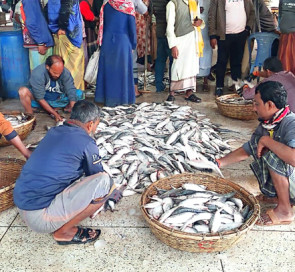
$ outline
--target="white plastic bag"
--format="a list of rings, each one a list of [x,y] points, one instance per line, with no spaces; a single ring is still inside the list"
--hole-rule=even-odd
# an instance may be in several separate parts
[[[97,75],[98,71],[98,67],[99,57],[100,54],[99,47],[92,55],[87,65],[84,77],[84,80],[88,83],[92,85],[95,85],[96,83]]]

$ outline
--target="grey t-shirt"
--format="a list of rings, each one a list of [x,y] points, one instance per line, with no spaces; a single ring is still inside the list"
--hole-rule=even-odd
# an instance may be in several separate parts
[[[273,135],[273,139],[290,147],[295,148],[295,114],[291,112],[291,113],[286,116],[276,128]],[[269,133],[267,129],[263,128],[261,124],[260,123],[253,134],[252,133],[251,139],[254,137],[269,136]],[[251,155],[251,151],[249,143],[251,140],[247,142],[242,146],[245,151],[250,155]]]
[[[147,7],[143,2],[142,0],[132,0],[133,3],[135,8],[135,11],[140,14],[145,14],[147,11]]]
[[[286,34],[290,33],[295,32],[295,0],[280,0],[279,9],[280,25],[279,23],[280,30],[281,32]]]

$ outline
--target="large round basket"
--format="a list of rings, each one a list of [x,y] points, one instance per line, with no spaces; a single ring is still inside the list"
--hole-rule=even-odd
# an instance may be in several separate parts
[[[256,114],[253,110],[253,105],[251,104],[232,104],[224,102],[225,99],[239,97],[239,95],[235,94],[232,94],[228,95],[224,95],[217,98],[216,97],[216,102],[218,109],[222,115],[233,118],[243,120],[252,120],[257,119],[257,115]]]
[[[0,212],[5,210],[13,206],[14,205],[13,198],[13,189],[15,185],[15,182],[18,177],[23,166],[25,162],[25,161],[17,159],[0,158]]]
[[[22,140],[24,140],[32,130],[36,117],[31,115],[27,115],[28,119],[27,121],[23,123],[13,127],[21,139]],[[0,139],[0,147],[10,145],[11,143],[6,140],[5,137],[2,136]],[[1,112],[4,114],[13,115],[18,115],[22,113],[18,112]]]
[[[218,252],[223,251],[229,248],[234,244],[253,227],[258,218],[260,211],[259,203],[253,195],[240,186],[228,180],[208,174],[188,174],[184,173],[159,180],[148,187],[141,197],[141,210],[145,219],[148,223],[151,230],[158,239],[170,246],[177,249],[192,252]],[[156,194],[157,189],[171,189],[171,186],[178,187],[185,183],[192,183],[205,185],[210,190],[220,193],[226,193],[236,191],[235,197],[239,198],[243,201],[244,205],[249,205],[253,212],[249,218],[240,228],[216,234],[193,234],[184,232],[169,228],[149,216],[146,209],[142,206],[151,201],[150,197]]]

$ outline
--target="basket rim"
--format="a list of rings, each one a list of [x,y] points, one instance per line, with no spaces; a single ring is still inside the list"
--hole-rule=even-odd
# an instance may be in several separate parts
[[[171,176],[159,180],[149,185],[145,191],[142,195],[140,201],[140,208],[146,221],[152,226],[176,238],[186,239],[198,241],[203,240],[219,240],[224,238],[229,239],[232,237],[248,232],[249,228],[253,226],[256,222],[260,213],[260,206],[258,201],[253,194],[249,192],[241,186],[229,180],[221,178],[217,176],[210,174],[199,173],[195,174],[189,173],[185,173],[181,174],[175,175],[173,177],[188,175],[196,177],[209,177],[213,178],[219,182],[225,182],[233,189],[238,188],[240,193],[245,194],[253,204],[254,210],[252,214],[244,224],[237,229],[227,231],[222,233],[212,234],[210,233],[206,234],[188,233],[173,229],[166,226],[154,219],[149,216],[146,209],[143,206],[143,201],[146,196],[151,189],[157,186],[160,181],[169,180]]]
[[[28,120],[27,121],[16,126],[12,126],[13,128],[14,129],[27,125],[35,121],[36,120],[36,116],[35,115],[31,115],[29,114],[23,113],[24,114],[28,117]],[[2,111],[4,112],[0,112],[4,115],[17,115],[21,114],[23,112],[17,111]]]
[[[253,107],[253,105],[249,103],[250,104],[235,104],[227,103],[223,101],[221,101],[221,98],[226,98],[237,97],[241,97],[237,94],[229,94],[227,95],[223,95],[219,97],[216,97],[215,102],[218,104],[226,105],[228,106],[239,107],[243,106],[241,107],[249,106]],[[250,100],[252,99],[247,99]]]

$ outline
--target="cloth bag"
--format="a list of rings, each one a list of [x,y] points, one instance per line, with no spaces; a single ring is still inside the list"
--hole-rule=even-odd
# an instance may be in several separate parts
[[[98,67],[100,51],[99,48],[92,54],[92,55],[89,60],[88,65],[87,65],[84,77],[84,80],[88,83],[92,85],[95,85],[96,83],[97,75],[98,71]]]

